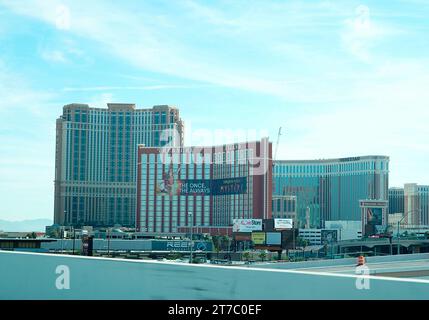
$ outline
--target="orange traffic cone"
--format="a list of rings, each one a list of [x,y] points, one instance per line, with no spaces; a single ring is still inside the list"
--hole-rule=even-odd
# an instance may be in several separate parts
[[[361,266],[365,265],[366,261],[365,262],[365,257],[363,256],[359,256],[358,259],[357,266]]]

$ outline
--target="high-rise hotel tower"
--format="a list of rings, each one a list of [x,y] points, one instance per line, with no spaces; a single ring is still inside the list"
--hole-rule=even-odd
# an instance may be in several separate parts
[[[86,104],[72,104],[64,106],[62,115],[57,119],[56,126],[55,202],[54,207],[54,224],[80,226],[84,225],[101,226],[111,226],[118,224],[131,227],[135,225],[136,201],[136,174],[138,145],[144,145],[150,147],[161,147],[168,143],[173,146],[183,146],[183,124],[177,108],[165,105],[155,106],[150,109],[136,109],[135,104],[119,104],[109,103],[107,108],[91,108]]]
[[[367,156],[319,160],[280,160],[275,162],[273,175],[274,187],[273,196],[291,195],[296,197],[297,226],[303,226],[307,224],[311,227],[325,227],[325,221],[337,220],[350,221],[361,221],[361,215],[360,200],[388,200],[389,156]]]

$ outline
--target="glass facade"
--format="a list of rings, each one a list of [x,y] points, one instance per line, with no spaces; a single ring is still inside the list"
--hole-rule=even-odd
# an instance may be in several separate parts
[[[64,107],[63,114],[57,121],[55,189],[55,223],[63,225],[76,225],[111,226],[117,224],[131,227],[135,225],[136,198],[136,183],[137,145],[142,144],[149,146],[162,146],[169,142],[176,146],[182,144],[182,137],[183,125],[176,108],[167,106],[156,106],[151,109],[135,109],[135,105],[125,104],[109,104],[107,109],[89,108],[89,105],[73,104]],[[174,139],[160,139],[165,129],[175,129],[178,134]]]
[[[296,218],[296,197],[294,196],[282,195],[283,196],[275,195],[277,196],[273,196],[272,203],[272,214],[273,218],[287,218],[295,220]]]
[[[402,213],[403,215],[404,211],[404,189],[402,188],[390,188],[389,191],[389,214]]]
[[[418,186],[419,200],[419,206],[421,211],[420,216],[420,223],[423,225],[429,225],[429,185],[424,185],[426,186]]]
[[[233,219],[242,218],[261,218],[270,215],[271,199],[269,189],[264,187],[264,183],[267,185],[271,184],[271,170],[261,174],[252,168],[252,163],[255,163],[254,145],[261,150],[264,140],[262,142],[235,144],[216,147],[200,147],[173,148],[167,153],[162,152],[162,149],[140,147],[140,181],[138,190],[139,206],[138,217],[139,221],[138,228],[144,232],[178,232],[179,228],[194,226],[195,227],[217,227],[232,226]],[[245,191],[228,194],[183,194],[180,188],[183,182],[193,180],[202,181],[227,180],[233,178],[239,179],[243,178],[246,186]],[[268,161],[269,157],[267,153],[259,157],[261,157]],[[167,183],[171,186],[167,193],[164,188]],[[188,220],[192,212],[192,221]],[[255,217],[255,214],[262,215],[259,217]]]
[[[359,200],[366,199],[388,200],[388,186],[389,158],[384,156],[366,156],[361,157],[321,160],[285,161],[276,161],[274,165],[273,178],[273,196],[287,195],[296,196],[297,205],[297,222],[300,227],[324,227],[324,222],[330,220],[361,221]]]

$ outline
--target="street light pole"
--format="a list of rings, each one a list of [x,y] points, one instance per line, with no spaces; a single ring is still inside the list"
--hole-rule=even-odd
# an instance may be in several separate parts
[[[400,252],[400,223],[401,221],[405,216],[400,220],[398,221],[397,226],[397,242],[398,240],[397,247],[397,253],[399,256]]]
[[[108,243],[107,254],[109,258],[110,252],[110,228],[108,228],[107,231],[107,241]]]
[[[73,226],[73,246],[72,253],[74,256],[75,252],[75,241],[76,237],[75,233],[75,229]]]
[[[60,226],[60,233],[61,249],[61,253],[62,255],[64,251],[63,247],[64,243],[63,245],[64,235],[64,226]],[[66,215],[67,211],[65,209],[64,211],[64,217],[66,217]],[[65,222],[62,223],[65,224]]]
[[[188,214],[190,221],[191,226],[190,227],[190,258],[189,263],[191,263],[193,262],[192,258],[193,252],[193,214],[192,212],[188,212]]]
[[[293,241],[293,245],[294,255],[295,253],[295,248],[296,250],[295,241],[295,222],[296,221],[292,220],[292,225]]]
[[[61,249],[61,254],[63,254],[63,247],[64,243],[63,245],[64,235],[64,228],[62,225],[60,228],[60,233]]]
[[[408,215],[409,214],[413,212],[419,212],[422,210],[418,209],[414,209],[416,210],[411,210],[405,213],[403,217],[398,221],[397,230],[397,242],[398,240],[397,247],[397,253],[399,256],[400,252],[400,224]]]

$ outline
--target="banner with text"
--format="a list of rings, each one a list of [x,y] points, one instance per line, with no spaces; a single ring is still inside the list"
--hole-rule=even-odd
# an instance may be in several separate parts
[[[233,219],[233,232],[247,232],[258,231],[262,231],[262,219]]]
[[[175,180],[170,176],[166,176],[166,178],[158,182],[156,190],[158,195],[200,195],[208,196],[213,195],[228,195],[245,194],[247,191],[247,178],[245,177],[218,179],[189,179]]]

